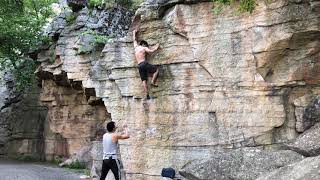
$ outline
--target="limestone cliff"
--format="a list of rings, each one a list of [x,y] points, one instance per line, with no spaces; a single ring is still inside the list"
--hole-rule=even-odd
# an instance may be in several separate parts
[[[135,14],[141,17],[139,39],[145,39],[151,44],[160,43],[160,49],[146,58],[152,63],[160,66],[159,88],[150,88],[151,94],[155,99],[142,101],[142,87],[134,57],[131,31],[127,34],[132,14],[121,15],[117,9],[108,12],[102,11],[93,11],[90,18],[88,8],[81,9],[73,22],[67,22],[69,14],[63,14],[56,18],[49,33],[54,42],[50,47],[41,51],[37,59],[41,64],[36,72],[42,81],[41,100],[49,107],[48,126],[54,134],[60,137],[67,155],[77,152],[94,139],[96,130],[106,120],[113,120],[120,124],[127,123],[131,132],[131,139],[121,143],[120,149],[127,179],[158,179],[162,167],[170,166],[179,170],[191,160],[216,158],[217,153],[228,159],[235,157],[248,157],[247,164],[252,165],[250,158],[252,154],[257,157],[273,157],[268,160],[278,159],[279,154],[274,154],[233,150],[248,147],[255,147],[259,149],[275,149],[291,141],[319,121],[318,105],[320,90],[320,23],[319,2],[315,0],[285,0],[269,1],[257,0],[257,6],[253,13],[237,13],[236,8],[227,7],[219,14],[213,14],[214,3],[205,1],[181,0],[147,0]],[[286,159],[262,169],[268,171],[302,159],[292,151],[278,152]],[[257,178],[261,173],[239,175],[238,171],[222,171],[231,175],[224,179],[248,179]],[[105,44],[97,41],[101,35],[108,36]],[[200,179],[213,177],[192,174],[192,177]],[[241,166],[241,160],[236,164]],[[184,172],[185,177],[190,172]]]

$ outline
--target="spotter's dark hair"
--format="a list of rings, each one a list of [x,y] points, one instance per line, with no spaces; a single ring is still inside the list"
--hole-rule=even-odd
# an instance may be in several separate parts
[[[112,132],[114,130],[115,126],[115,122],[111,121],[112,122],[108,122],[107,125],[107,130],[108,132]]]

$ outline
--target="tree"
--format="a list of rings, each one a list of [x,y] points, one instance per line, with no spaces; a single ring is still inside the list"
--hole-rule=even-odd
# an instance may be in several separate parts
[[[23,90],[32,83],[32,78],[35,67],[35,63],[28,57],[29,52],[38,47],[41,41],[46,40],[42,33],[44,25],[46,24],[49,17],[53,15],[51,5],[58,0],[0,0],[0,24],[1,22],[0,31],[0,67],[3,69],[10,69],[15,75],[18,90]]]

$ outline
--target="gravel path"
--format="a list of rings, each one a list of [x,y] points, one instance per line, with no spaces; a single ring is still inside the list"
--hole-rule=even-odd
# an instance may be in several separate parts
[[[16,162],[12,161],[0,160],[0,179],[3,180],[77,180],[81,179],[79,178],[81,174],[76,173],[66,169],[51,166],[32,163],[26,163]]]

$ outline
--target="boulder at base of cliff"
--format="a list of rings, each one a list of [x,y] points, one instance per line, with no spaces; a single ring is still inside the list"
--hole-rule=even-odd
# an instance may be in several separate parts
[[[59,164],[60,167],[70,166],[72,164],[77,162],[77,161],[83,165],[87,167],[90,167],[92,163],[91,164],[92,159],[91,154],[91,146],[84,146],[76,153],[72,155],[72,157]]]
[[[305,157],[295,152],[287,150],[273,151],[260,150],[255,148],[246,148],[244,149],[231,150],[221,151],[216,151],[211,158],[212,159],[194,160],[188,163],[179,171],[182,176],[189,180],[212,179],[255,179],[260,175],[265,173],[270,172],[278,168],[295,162],[300,161]]]
[[[317,157],[312,157],[306,158],[303,160],[280,168],[268,174],[260,176],[257,180],[289,180],[287,179],[294,180],[303,180],[301,179],[309,180],[313,180],[320,179],[320,156],[315,156]]]
[[[302,134],[292,143],[287,145],[289,149],[290,149],[306,156],[315,156],[320,155],[320,140],[319,142],[320,136],[320,123],[318,123],[306,131]]]

